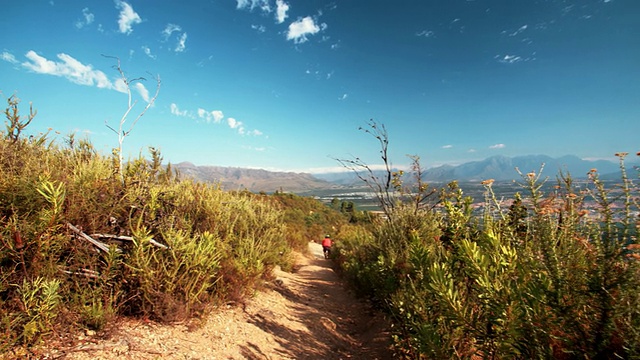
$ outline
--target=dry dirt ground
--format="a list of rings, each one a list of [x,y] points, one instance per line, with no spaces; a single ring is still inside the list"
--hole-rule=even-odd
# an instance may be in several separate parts
[[[107,340],[92,334],[81,334],[79,344],[71,348],[49,349],[45,358],[62,359],[230,359],[391,359],[390,338],[386,321],[365,302],[357,299],[344,285],[332,269],[331,261],[323,259],[321,245],[310,242],[310,256],[299,255],[295,273],[288,273],[276,270],[276,280],[241,307],[231,307],[211,313],[205,320],[204,324],[194,329],[182,324],[166,325],[128,320],[119,325]]]

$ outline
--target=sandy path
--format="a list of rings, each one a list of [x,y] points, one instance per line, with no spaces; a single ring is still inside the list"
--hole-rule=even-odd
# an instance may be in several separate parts
[[[386,322],[365,303],[355,298],[344,286],[331,267],[331,261],[323,259],[321,245],[309,243],[311,257],[300,256],[295,273],[275,272],[276,280],[268,286],[267,290],[259,293],[242,308],[233,307],[212,313],[202,326],[192,329],[180,324],[164,325],[128,320],[120,326],[109,339],[100,339],[95,336],[81,336],[81,345],[71,348],[50,351],[48,358],[73,359],[224,359],[389,359],[393,357],[389,349],[390,341]]]

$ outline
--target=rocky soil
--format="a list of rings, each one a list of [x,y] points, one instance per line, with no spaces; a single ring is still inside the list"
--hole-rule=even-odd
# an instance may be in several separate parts
[[[191,327],[185,324],[158,324],[135,320],[122,321],[106,340],[93,333],[80,334],[77,345],[71,347],[51,347],[43,357],[53,359],[178,359],[391,359],[393,355],[390,349],[390,336],[388,332],[388,323],[365,302],[356,298],[343,284],[332,268],[331,261],[323,259],[320,244],[309,243],[311,255],[305,256],[299,255],[295,273],[288,273],[276,270],[276,279],[243,306],[232,306],[212,312],[199,327]]]

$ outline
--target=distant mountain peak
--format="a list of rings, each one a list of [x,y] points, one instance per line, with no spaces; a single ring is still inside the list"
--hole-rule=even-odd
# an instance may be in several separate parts
[[[595,168],[602,174],[613,173],[619,170],[617,164],[606,160],[592,161],[584,160],[574,155],[567,155],[556,158],[540,154],[511,157],[500,155],[495,155],[482,160],[472,161],[454,166],[447,164],[424,170],[423,180],[435,182],[448,182],[453,180],[464,181],[480,181],[488,179],[501,180],[516,180],[520,178],[518,170],[523,173],[538,172],[544,166],[543,170],[544,174],[550,177],[557,175],[559,171],[570,174],[576,178],[585,178],[587,173],[590,169]],[[352,174],[317,174],[316,176],[336,183],[348,185],[359,180]]]

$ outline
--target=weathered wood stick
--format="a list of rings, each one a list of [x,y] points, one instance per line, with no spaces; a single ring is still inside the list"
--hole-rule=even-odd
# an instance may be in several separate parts
[[[109,247],[105,244],[92,238],[74,226],[70,223],[67,223],[67,226],[78,235],[82,238],[90,242],[96,246],[96,247],[105,252],[109,252]],[[118,247],[116,250],[117,252],[121,252],[121,251]]]
[[[134,241],[133,237],[127,236],[121,236],[109,234],[93,234],[90,236],[106,239],[112,240],[127,241]],[[158,242],[152,238],[150,239],[149,240],[150,244],[163,249],[168,249],[169,247],[163,244]]]

